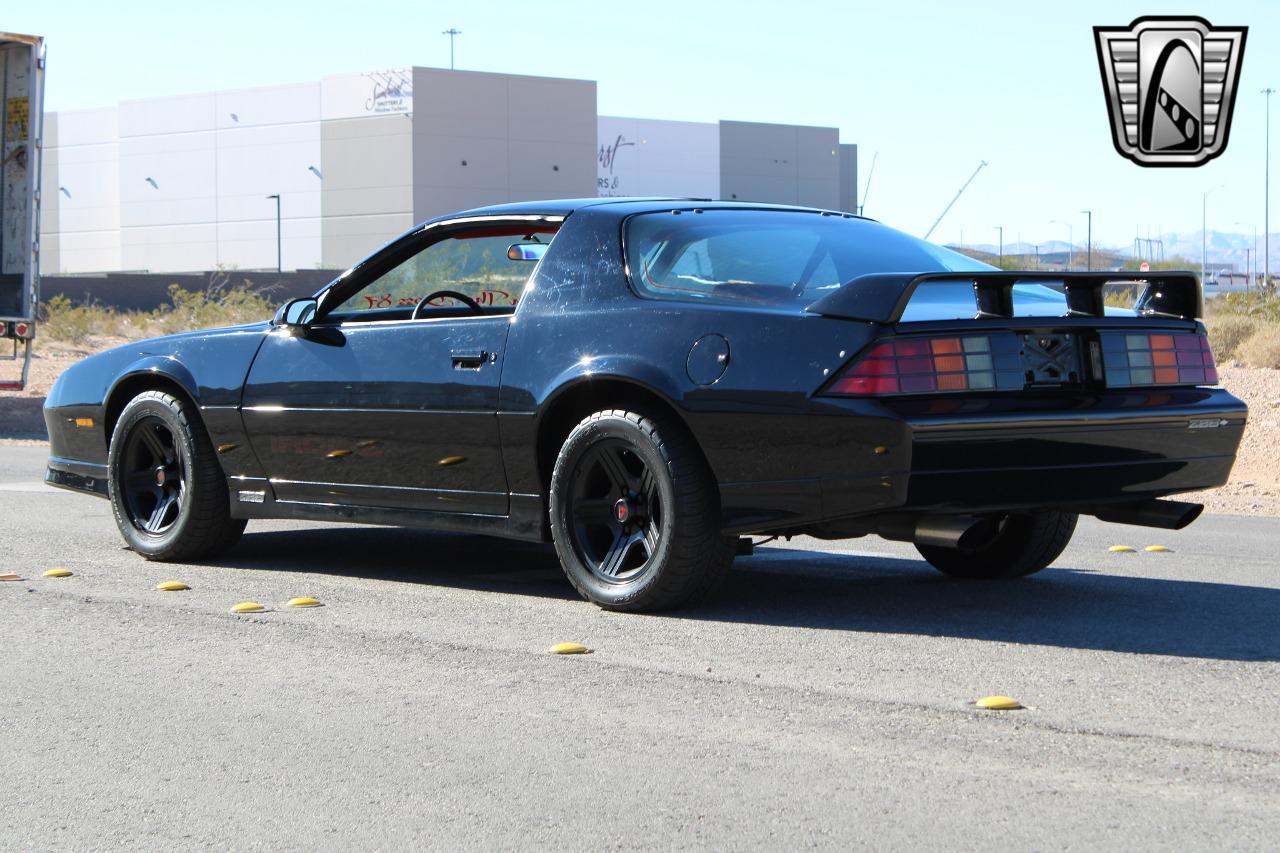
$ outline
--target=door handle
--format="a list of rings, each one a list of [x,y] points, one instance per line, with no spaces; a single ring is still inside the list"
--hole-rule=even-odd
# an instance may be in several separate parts
[[[452,352],[452,364],[455,369],[480,369],[486,361],[490,359],[490,354],[484,351],[476,351],[472,352]]]

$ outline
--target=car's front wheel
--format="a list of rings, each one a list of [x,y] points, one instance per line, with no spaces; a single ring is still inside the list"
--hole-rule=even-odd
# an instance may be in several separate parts
[[[209,437],[193,406],[170,394],[157,390],[140,393],[125,406],[113,430],[108,455],[108,491],[116,523],[131,549],[150,560],[177,561],[212,556],[236,544],[247,522],[230,517],[227,484]]]
[[[677,422],[631,411],[611,410],[594,413],[578,424],[565,440],[554,466],[550,491],[550,527],[557,552],[568,579],[585,598],[609,610],[652,611],[681,606],[706,596],[721,583],[734,557],[734,541],[720,533],[718,490],[713,477],[692,438]]]
[[[1009,514],[1000,519],[996,535],[980,547],[969,550],[917,544],[916,549],[933,566],[946,575],[970,579],[1005,579],[1030,575],[1046,567],[1061,554],[1070,540],[1078,520],[1078,514],[1049,510]]]

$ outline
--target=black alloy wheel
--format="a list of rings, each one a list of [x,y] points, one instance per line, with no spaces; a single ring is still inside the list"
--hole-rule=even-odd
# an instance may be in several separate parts
[[[170,529],[180,516],[186,489],[186,467],[171,430],[160,418],[152,416],[138,420],[128,435],[124,449],[121,485],[130,520],[138,530],[151,535],[162,535]]]
[[[575,553],[597,578],[608,583],[632,582],[650,568],[659,548],[665,524],[663,503],[652,472],[642,459],[622,441],[614,439],[597,442],[581,460],[573,482],[569,521]]]
[[[190,402],[163,391],[153,390],[142,392],[126,404],[113,429],[108,452],[108,492],[117,526],[130,549],[150,560],[187,560],[215,555],[236,544],[247,521],[231,517],[227,480],[197,408]]]
[[[566,577],[585,598],[606,609],[639,612],[676,608],[708,597],[725,578],[735,555],[735,538],[722,535],[718,485],[692,435],[674,416],[613,409],[596,412],[582,420],[564,439],[551,474],[549,516],[552,537]]]

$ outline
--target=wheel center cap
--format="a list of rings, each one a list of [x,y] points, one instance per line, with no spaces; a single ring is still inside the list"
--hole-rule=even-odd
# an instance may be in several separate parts
[[[620,523],[626,523],[632,515],[632,510],[630,505],[625,498],[620,498],[614,505],[613,509],[616,520]]]
[[[166,471],[162,468],[157,468],[155,472],[155,478],[157,486],[163,486],[166,482]]]

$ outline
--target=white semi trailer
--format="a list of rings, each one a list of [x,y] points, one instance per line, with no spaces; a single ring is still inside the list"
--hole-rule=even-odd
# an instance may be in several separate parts
[[[42,37],[0,32],[0,389],[21,390],[26,386],[39,302],[39,223],[45,53]]]

